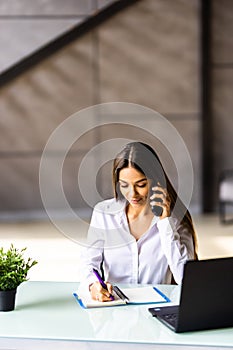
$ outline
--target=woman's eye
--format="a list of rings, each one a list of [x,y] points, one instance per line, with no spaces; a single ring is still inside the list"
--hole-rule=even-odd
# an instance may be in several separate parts
[[[120,187],[123,188],[127,188],[128,185],[126,184],[120,184]]]
[[[141,184],[137,186],[140,188],[143,188],[147,186],[146,182],[145,184]]]
[[[147,183],[142,183],[144,184],[137,184],[136,186],[139,188],[145,188],[147,185]],[[127,184],[123,183],[119,183],[121,188],[127,188],[130,186]]]

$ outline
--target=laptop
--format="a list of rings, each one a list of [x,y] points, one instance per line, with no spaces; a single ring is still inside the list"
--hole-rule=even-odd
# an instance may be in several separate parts
[[[179,305],[174,306],[149,308],[149,312],[155,317],[171,329],[178,333],[182,332],[212,329],[228,327],[233,327],[233,257],[203,260],[187,261],[184,267],[184,272]]]

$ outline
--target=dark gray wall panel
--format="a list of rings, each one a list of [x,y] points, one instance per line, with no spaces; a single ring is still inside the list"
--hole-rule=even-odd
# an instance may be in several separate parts
[[[97,29],[81,38],[29,70],[23,75],[3,87],[0,96],[0,170],[3,175],[0,190],[3,200],[0,208],[1,212],[26,210],[27,211],[42,209],[38,183],[38,176],[40,157],[47,140],[56,127],[72,114],[96,103],[118,101],[140,104],[160,112],[173,124],[184,139],[190,152],[194,169],[195,179],[192,208],[200,208],[200,200],[199,189],[201,180],[199,136],[201,122],[199,101],[200,89],[199,34],[199,1],[146,0],[140,2],[112,18]],[[112,137],[128,137],[141,138],[140,134],[128,130],[122,133],[122,127],[114,130],[92,130],[75,143],[65,163],[64,174],[64,190],[72,207],[82,207],[86,205],[77,187],[77,166],[88,151],[96,144]],[[97,174],[97,189],[103,197],[111,196],[111,179],[109,182],[110,163]],[[169,164],[169,156],[165,161],[172,177],[176,169]],[[90,171],[95,171],[100,159],[93,159],[93,166]],[[143,135],[143,140],[154,143],[150,136]],[[155,126],[153,121],[149,121],[152,131]]]
[[[199,36],[198,1],[160,1],[149,0],[139,3],[117,16],[108,23],[101,26],[99,31],[101,101],[124,101],[138,103],[154,109],[161,113],[199,113],[199,86],[200,82],[199,67]]]
[[[0,112],[1,116],[0,123],[0,150],[5,152],[26,151],[37,151],[43,149],[49,137],[56,127],[64,120],[74,113],[85,107],[92,105],[94,93],[92,55],[93,55],[92,44],[92,36],[91,34],[76,43],[65,48],[58,53],[27,72],[25,74],[1,89],[0,100]]]
[[[216,63],[227,63],[225,64],[233,63],[233,34],[232,36],[233,30],[233,4],[231,0],[221,0],[223,1],[214,0],[213,3],[212,31],[213,48],[212,53],[213,62]]]

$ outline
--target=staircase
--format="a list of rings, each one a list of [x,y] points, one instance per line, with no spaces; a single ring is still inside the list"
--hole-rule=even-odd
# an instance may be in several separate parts
[[[98,59],[98,26],[109,18],[136,2],[127,0],[113,1],[107,0],[95,1],[91,0],[67,1],[43,1],[44,7],[37,8],[35,2],[31,8],[27,6],[27,0],[18,2],[18,7],[11,8],[11,2],[6,2],[7,6],[0,5],[0,23],[6,35],[0,37],[4,48],[4,59],[0,61],[0,170],[1,174],[0,193],[0,220],[15,220],[36,219],[46,217],[42,203],[39,188],[39,167],[42,152],[49,137],[59,124],[75,112],[99,102]],[[73,207],[86,207],[81,198],[74,175],[83,154],[93,142],[95,135],[91,135],[83,142],[82,147],[74,147],[67,159],[64,171],[64,186],[67,197]],[[15,21],[14,34],[11,30],[11,25]],[[24,4],[25,14],[19,7]],[[22,18],[24,23],[18,25]]]

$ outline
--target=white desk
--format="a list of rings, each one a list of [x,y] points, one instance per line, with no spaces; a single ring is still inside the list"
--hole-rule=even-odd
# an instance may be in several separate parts
[[[195,350],[203,347],[214,350],[233,348],[233,328],[176,334],[163,325],[148,312],[148,305],[135,306],[135,305],[86,310],[81,308],[71,293],[77,289],[78,284],[63,282],[26,282],[18,288],[16,300],[16,309],[11,312],[0,312],[0,349],[18,349],[22,350],[47,349],[77,349],[81,350],[94,349],[110,350],[121,349],[133,350],[158,349],[171,350],[190,349]],[[179,298],[179,286],[158,286],[164,292],[176,303]]]

